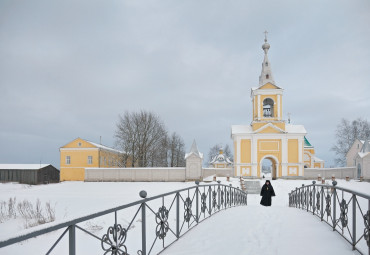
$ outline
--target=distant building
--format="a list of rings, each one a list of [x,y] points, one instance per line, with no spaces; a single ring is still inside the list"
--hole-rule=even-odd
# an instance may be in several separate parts
[[[186,165],[185,172],[185,180],[201,180],[203,175],[202,167],[203,157],[203,153],[200,153],[197,146],[196,141],[194,140],[190,150],[190,152],[185,154]]]
[[[53,166],[49,164],[0,164],[0,182],[17,182],[27,184],[40,184],[55,183],[59,182],[59,178],[60,174],[59,170]]]
[[[356,166],[356,162],[355,161],[358,154],[362,148],[365,142],[364,140],[355,139],[354,143],[352,145],[348,151],[346,155],[346,165],[347,167]]]
[[[304,167],[307,168],[324,168],[324,160],[321,159],[316,156],[315,157],[315,152],[314,148],[309,142],[305,136],[304,138]]]
[[[98,168],[102,167],[106,168],[123,167],[120,163],[122,158],[121,158],[124,154],[123,152],[106,146],[85,140],[81,138],[77,138],[60,148],[60,181],[84,181],[85,168],[89,168],[91,167]]]
[[[223,150],[222,147],[219,151],[219,154],[213,157],[209,164],[210,164],[210,167],[217,168],[228,168],[232,167],[232,161],[227,157],[223,154]]]
[[[355,166],[357,169],[357,178],[363,177],[365,179],[370,180],[370,141],[368,140],[362,140],[356,139],[346,155],[346,159],[347,165],[348,167]]]

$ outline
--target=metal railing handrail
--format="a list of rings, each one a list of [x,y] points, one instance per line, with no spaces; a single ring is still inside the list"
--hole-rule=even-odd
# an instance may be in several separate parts
[[[370,254],[370,195],[345,188],[336,186],[338,183],[334,180],[331,185],[325,184],[316,184],[316,180],[311,183],[313,184],[306,185],[302,184],[302,187],[297,187],[289,193],[289,206],[305,210],[320,218],[324,222],[331,226],[333,231],[337,232],[348,242],[352,245],[352,249],[357,251],[361,254]],[[361,248],[359,248],[359,242],[364,240],[368,251],[366,252]],[[358,215],[363,221],[363,230],[360,226],[360,233],[357,225],[360,223],[357,219]],[[361,203],[366,203],[361,206],[358,199],[360,198],[366,199]],[[349,194],[349,196],[345,196],[345,192]],[[349,211],[350,205],[353,208]],[[338,194],[341,193],[341,198]],[[348,216],[352,217],[350,220]]]
[[[147,202],[162,198],[162,202],[165,197],[175,195],[169,210],[170,210],[176,199],[177,212],[177,222],[179,220],[179,204],[182,199],[184,205],[188,210],[190,202],[190,216],[192,216],[198,225],[199,221],[199,205],[204,206],[199,203],[201,197],[201,203],[204,203],[203,199],[209,200],[209,206],[210,208],[206,209],[209,214],[207,218],[213,215],[214,213],[227,208],[238,205],[247,205],[247,193],[239,189],[234,187],[230,184],[229,186],[222,184],[221,185],[219,180],[217,184],[199,185],[199,182],[196,182],[197,185],[169,192],[146,198],[146,191],[141,191],[140,195],[143,199],[123,205],[84,216],[35,231],[19,236],[0,241],[0,248],[4,247],[35,237],[65,228],[67,228],[54,244],[47,254],[49,254],[67,232],[69,232],[69,236],[70,254],[75,254],[75,230],[76,228],[80,229],[94,237],[97,238],[95,235],[79,227],[77,224],[102,216],[109,214],[114,213],[116,218],[113,230],[118,226],[117,221],[117,212],[135,206],[140,205],[140,206],[132,221],[136,218],[140,210],[142,211],[142,217],[145,217],[145,208],[148,207],[154,214],[154,211],[148,206]],[[188,196],[186,202],[182,197],[180,193],[185,191],[189,191],[194,189],[195,191],[192,199]],[[196,200],[196,217],[191,211],[193,200]],[[200,189],[208,188],[206,198],[202,197],[206,194],[201,194]],[[143,227],[142,231],[146,231],[145,220],[143,220]],[[205,218],[205,213],[202,208],[200,215],[203,213]],[[176,233],[177,239],[180,237],[180,233]],[[102,238],[101,240],[102,244],[107,242]],[[146,254],[145,248],[140,254]],[[119,247],[112,249],[118,251]],[[213,203],[211,206],[211,199],[213,199]],[[179,228],[178,223],[177,223],[177,228]],[[190,218],[186,220],[189,222]]]
[[[351,190],[350,189],[338,186],[335,185],[335,188],[339,190],[345,191],[349,193],[351,193],[364,198],[366,199],[370,199],[370,195],[368,194],[362,193],[357,191]],[[308,184],[310,185],[305,185],[304,187],[317,186],[329,188],[333,188],[333,186],[328,184]],[[303,188],[302,187],[298,187],[301,188]]]

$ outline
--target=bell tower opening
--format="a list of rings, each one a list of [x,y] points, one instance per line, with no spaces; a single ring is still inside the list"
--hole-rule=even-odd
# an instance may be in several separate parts
[[[274,101],[270,98],[266,98],[265,100],[264,98],[263,105],[263,116],[266,117],[270,118],[274,116]]]

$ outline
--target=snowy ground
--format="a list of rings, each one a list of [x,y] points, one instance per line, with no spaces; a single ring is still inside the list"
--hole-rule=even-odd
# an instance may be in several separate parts
[[[288,193],[296,187],[311,183],[311,181],[291,181],[278,180],[272,182],[277,195],[273,200],[273,206],[269,208],[259,206],[259,195],[248,195],[248,206],[229,209],[220,212],[198,225],[162,253],[165,254],[294,254],[298,253],[303,254],[357,254],[352,252],[349,244],[326,224],[321,223],[319,219],[301,210],[288,207]],[[48,224],[25,230],[20,219],[11,220],[0,224],[0,240],[4,240],[24,233],[86,215],[138,200],[140,190],[146,190],[149,197],[182,188],[194,186],[194,183],[102,183],[62,182],[64,183],[33,186],[18,184],[0,184],[0,201],[6,201],[11,197],[16,197],[17,201],[25,199],[35,202],[38,197],[42,202],[50,201],[56,207],[56,221]],[[62,231],[57,231],[38,238],[0,249],[0,254],[25,254],[25,249],[30,254],[44,254],[50,246],[58,237]],[[77,236],[77,254],[103,254],[99,244],[95,246],[90,244],[89,236],[80,232]],[[370,183],[348,182],[339,180],[337,185],[370,194]],[[96,236],[102,236],[106,231],[106,227],[111,225],[112,217],[101,217],[92,222],[85,223],[84,227],[101,225],[105,228],[96,231]],[[54,254],[66,254],[68,235],[57,248]],[[119,215],[118,219],[128,226],[128,220],[137,208],[133,208],[128,214]],[[134,222],[135,229],[130,232],[141,229],[139,220]],[[233,186],[239,186],[238,179],[232,179]],[[134,244],[139,245],[139,240],[130,240]],[[229,184],[223,178],[222,183]],[[158,205],[153,204],[153,208]]]

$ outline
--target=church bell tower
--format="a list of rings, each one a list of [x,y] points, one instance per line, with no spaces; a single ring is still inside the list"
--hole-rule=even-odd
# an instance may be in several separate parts
[[[285,123],[282,118],[283,106],[283,89],[277,86],[274,80],[272,73],[271,66],[270,62],[268,58],[268,50],[270,49],[270,45],[267,41],[266,31],[265,33],[265,42],[262,46],[264,53],[264,59],[262,65],[261,75],[259,77],[259,87],[251,88],[251,95],[253,106],[253,115],[252,122],[253,130],[256,130],[264,125],[269,122],[279,127],[280,129],[285,130]]]

